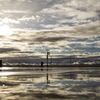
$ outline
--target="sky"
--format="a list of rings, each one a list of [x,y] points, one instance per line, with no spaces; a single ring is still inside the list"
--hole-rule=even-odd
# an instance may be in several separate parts
[[[92,56],[99,55],[100,57],[100,0],[0,0],[0,57],[2,58],[15,57],[28,57],[28,58],[32,57],[39,58],[37,57],[42,57],[46,55],[46,51],[49,50],[51,55],[59,55],[63,56],[72,55],[94,55]]]

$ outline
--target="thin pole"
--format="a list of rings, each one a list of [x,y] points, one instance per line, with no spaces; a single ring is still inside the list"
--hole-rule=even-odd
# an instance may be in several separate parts
[[[48,57],[50,53],[47,51],[47,71],[48,69]]]
[[[49,83],[48,76],[48,72],[46,77],[47,79],[47,85]]]

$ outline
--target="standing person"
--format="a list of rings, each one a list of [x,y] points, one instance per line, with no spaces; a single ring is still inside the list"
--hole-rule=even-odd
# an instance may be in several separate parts
[[[43,70],[43,62],[41,62],[41,70]]]
[[[0,60],[0,67],[2,67],[2,60]]]

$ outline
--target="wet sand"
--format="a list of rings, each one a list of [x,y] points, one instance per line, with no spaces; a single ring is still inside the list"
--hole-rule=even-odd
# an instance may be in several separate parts
[[[24,73],[23,75],[11,74],[13,75],[5,75],[7,76],[1,74],[0,79],[0,100],[100,100],[100,68],[92,67],[94,68],[64,68],[60,67],[62,68],[53,67],[55,68],[52,68],[48,71],[44,68],[44,72],[40,67],[38,70],[23,70],[22,72],[24,71]],[[47,72],[48,72],[49,84],[47,84],[46,76]],[[25,72],[29,73],[30,72],[34,74],[25,74]],[[4,73],[8,71],[9,72],[12,70],[5,70]],[[4,71],[0,72],[3,73],[3,72]],[[16,73],[16,72],[17,71],[13,72]],[[41,74],[38,73],[41,72]],[[20,72],[21,73],[21,69]]]

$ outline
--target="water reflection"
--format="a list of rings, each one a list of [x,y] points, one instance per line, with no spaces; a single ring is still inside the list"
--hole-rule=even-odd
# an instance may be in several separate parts
[[[95,95],[94,100],[100,100],[96,98],[100,98],[99,96],[100,94],[100,68],[92,67],[94,68],[69,68],[56,68],[58,67],[51,68],[47,71],[45,67],[42,71],[41,68],[42,67],[34,68],[31,67],[27,68],[18,68],[20,67],[12,68],[6,67],[4,68],[0,68],[0,93],[11,93],[9,94],[14,96],[13,97],[17,95],[18,96],[20,96],[20,93],[28,93],[28,95],[25,95],[25,98],[29,98],[33,97],[32,95],[36,96],[37,95],[41,95],[41,93],[45,94],[45,96],[47,92],[49,95],[47,95],[48,100],[50,100],[49,96],[50,95],[54,95],[59,97],[59,96],[63,97],[64,95],[64,99],[71,98],[71,100],[75,100],[75,98],[79,100],[81,96],[86,96],[86,98],[82,100],[88,99],[89,97],[89,95],[91,99],[92,100],[93,97],[90,96],[91,95],[90,92],[93,95]],[[37,96],[37,100],[41,100]],[[51,100],[54,100],[52,97]],[[55,100],[57,99],[55,96]],[[44,99],[46,98],[44,97],[43,97]],[[34,93],[38,93],[36,94]],[[58,95],[59,94],[61,95]]]
[[[90,68],[86,67],[85,68],[83,67],[78,68],[72,67],[65,67],[61,68],[63,67],[57,67],[59,68],[55,67],[48,68],[48,71],[46,67],[45,66],[43,70],[41,70],[41,67],[2,67],[0,68],[1,72],[0,70],[0,76],[5,76],[9,75],[7,76],[12,75],[31,75],[38,74],[36,75],[42,74],[40,75],[44,74],[48,74],[46,73],[51,74],[56,74],[60,73],[58,74],[62,73],[60,74],[64,73],[68,74],[69,73],[71,74],[68,76],[73,76],[73,73],[75,75],[76,73],[80,74],[78,73],[83,74],[94,72],[94,71],[98,73],[99,71],[99,67],[90,67],[92,68],[88,67]]]
[[[0,76],[5,76],[14,75],[16,73],[12,72],[6,72],[8,71],[4,72],[0,72]]]

